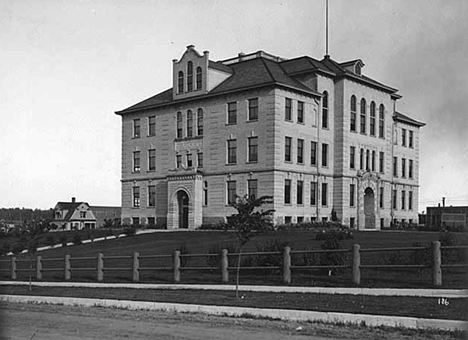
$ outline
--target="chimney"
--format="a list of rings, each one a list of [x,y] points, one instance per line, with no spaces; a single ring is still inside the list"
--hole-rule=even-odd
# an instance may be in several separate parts
[[[71,198],[72,203],[75,203],[76,202],[76,198],[74,197]]]
[[[241,52],[239,54],[238,52],[238,57],[239,63],[241,60],[242,62],[245,56],[245,53]]]
[[[445,197],[442,197],[442,204],[444,208],[445,206]]]

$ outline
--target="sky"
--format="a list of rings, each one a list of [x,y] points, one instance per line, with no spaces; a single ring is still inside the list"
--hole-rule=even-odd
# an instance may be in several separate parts
[[[73,197],[94,205],[120,205],[121,151],[121,118],[113,113],[172,87],[172,59],[179,59],[189,44],[199,51],[209,50],[212,61],[261,50],[287,58],[307,55],[321,60],[325,53],[325,0],[239,0],[235,1],[213,0],[172,1],[146,0],[0,0],[0,207],[52,208],[59,201],[68,201]],[[468,205],[468,37],[468,0],[329,0],[329,55],[338,62],[360,58],[365,63],[362,73],[396,89],[404,97],[397,102],[397,110],[427,124],[421,129],[419,212],[437,204],[446,196],[446,205]]]

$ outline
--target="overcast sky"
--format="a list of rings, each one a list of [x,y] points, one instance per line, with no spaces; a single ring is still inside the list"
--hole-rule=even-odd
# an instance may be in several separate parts
[[[179,59],[188,45],[193,44],[199,52],[209,49],[211,60],[218,60],[260,50],[288,58],[306,55],[321,59],[325,53],[325,0],[166,1],[150,0],[146,1],[108,0],[94,1],[0,0],[0,128],[0,207],[49,208],[74,196],[93,205],[120,205],[121,151],[121,122],[115,111],[123,109],[172,86],[172,59]],[[427,124],[421,130],[420,211],[439,202],[444,195],[448,205],[468,205],[468,0],[417,1],[407,0],[330,0],[330,56],[338,62],[359,58],[365,63],[364,74],[397,89],[403,97],[397,103],[397,110]]]

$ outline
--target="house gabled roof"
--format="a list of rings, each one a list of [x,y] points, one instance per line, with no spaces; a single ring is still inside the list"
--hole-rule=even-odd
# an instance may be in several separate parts
[[[85,202],[58,202],[56,205],[55,210],[59,210],[64,211],[62,210],[67,210],[67,214],[59,221],[69,221],[71,218],[73,214],[80,205],[85,204],[89,207],[89,204]]]
[[[395,121],[399,121],[407,124],[419,127],[425,126],[426,124],[415,120],[399,112],[395,111],[393,118]]]

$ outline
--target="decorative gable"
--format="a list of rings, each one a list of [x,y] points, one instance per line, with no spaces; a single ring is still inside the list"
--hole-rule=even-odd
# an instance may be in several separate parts
[[[339,64],[341,66],[345,68],[346,70],[351,72],[357,75],[361,75],[361,70],[362,68],[365,64],[359,59],[355,59],[357,60],[354,60],[346,62]]]

